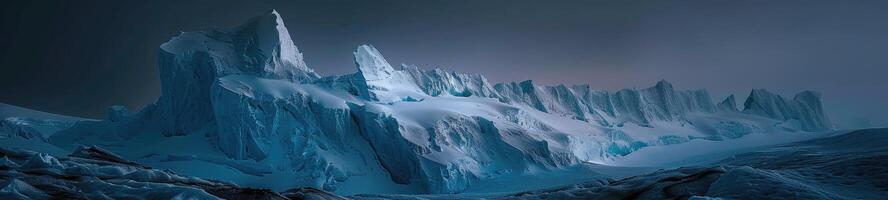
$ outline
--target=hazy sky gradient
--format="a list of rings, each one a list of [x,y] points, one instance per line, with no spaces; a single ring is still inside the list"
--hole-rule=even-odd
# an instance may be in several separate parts
[[[377,47],[390,62],[429,65],[466,73],[481,73],[495,83],[532,79],[541,84],[589,84],[602,89],[647,87],[662,79],[670,81],[679,89],[708,89],[716,102],[733,93],[743,100],[751,88],[766,88],[788,97],[801,90],[821,90],[830,115],[841,124],[860,124],[867,120],[878,126],[888,125],[888,37],[888,1],[791,1],[532,1],[250,1],[223,3],[208,0],[183,2],[163,0],[138,2],[99,1],[17,2],[3,7],[0,40],[0,102],[56,113],[101,118],[106,106],[127,105],[135,110],[155,101],[160,91],[156,65],[156,52],[159,45],[179,32],[237,25],[254,16],[275,8],[281,13],[297,46],[303,51],[308,65],[324,76],[355,72],[351,52],[358,44],[369,43]]]

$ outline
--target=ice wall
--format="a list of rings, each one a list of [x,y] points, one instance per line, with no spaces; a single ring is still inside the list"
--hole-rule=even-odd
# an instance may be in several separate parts
[[[424,70],[416,66],[405,65],[395,70],[378,49],[370,45],[361,45],[353,52],[357,73],[319,78],[303,61],[279,15],[273,11],[234,28],[182,33],[160,46],[159,59],[162,94],[156,103],[135,114],[118,107],[110,107],[108,121],[79,123],[51,141],[87,142],[79,138],[95,137],[93,141],[125,140],[137,134],[159,132],[165,136],[180,136],[204,132],[207,142],[227,161],[247,162],[304,177],[300,184],[331,190],[357,176],[384,176],[394,183],[422,188],[423,192],[450,193],[462,191],[479,180],[571,166],[583,162],[593,162],[628,154],[646,146],[675,144],[695,139],[717,140],[735,138],[757,131],[770,130],[774,121],[799,121],[804,132],[830,129],[829,120],[823,113],[819,94],[804,91],[790,101],[762,90],[753,90],[743,112],[738,113],[732,96],[716,106],[705,90],[676,90],[669,82],[661,81],[649,88],[621,90],[614,92],[593,89],[588,85],[566,86],[540,86],[531,81],[491,84],[483,76],[463,74],[438,69]]]
[[[213,123],[214,117],[210,100],[211,89],[217,78],[229,75],[241,74],[267,78],[284,79],[294,82],[311,81],[319,78],[304,62],[301,54],[294,44],[279,14],[275,10],[264,15],[256,17],[239,27],[228,29],[219,29],[201,32],[183,32],[162,45],[159,50],[159,69],[161,80],[161,96],[156,104],[156,115],[165,116],[157,122],[166,135],[182,135],[200,128],[209,123]]]
[[[806,91],[796,94],[792,100],[788,100],[781,96],[770,92],[764,89],[753,89],[744,104],[744,108],[743,112],[767,117],[779,120],[793,120],[799,122],[802,130],[809,131],[815,131],[832,129],[833,126],[824,112],[822,106],[821,97],[819,93],[811,91]]]

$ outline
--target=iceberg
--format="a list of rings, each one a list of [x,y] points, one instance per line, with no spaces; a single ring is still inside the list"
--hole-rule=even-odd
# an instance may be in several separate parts
[[[318,78],[314,71],[306,66],[301,53],[293,43],[280,15],[275,10],[265,15],[253,18],[240,27],[199,32],[184,32],[162,45],[159,51],[159,68],[161,79],[161,96],[152,112],[162,117],[156,117],[157,122],[166,135],[182,135],[196,130],[213,121],[213,114],[210,102],[210,90],[218,78],[230,75],[242,74],[266,78],[282,79],[293,82],[314,80]]]
[[[275,188],[312,187],[343,193],[373,192],[383,190],[422,193],[459,193],[485,181],[541,173],[591,163],[603,163],[648,147],[683,143],[693,140],[726,140],[753,133],[813,132],[830,130],[829,119],[823,111],[820,94],[803,91],[792,102],[762,90],[755,90],[746,101],[744,111],[737,111],[733,96],[716,105],[706,90],[678,90],[664,80],[649,88],[612,91],[596,90],[590,85],[540,86],[531,81],[492,84],[482,75],[461,74],[438,68],[427,70],[406,63],[396,70],[372,45],[360,45],[354,52],[355,74],[321,77],[305,64],[279,14],[272,11],[235,28],[182,33],[160,46],[159,54],[161,94],[157,102],[133,114],[119,106],[109,108],[107,120],[77,122],[69,128],[47,136],[50,143],[73,150],[76,144],[92,145],[120,154],[88,153],[96,156],[129,158],[151,165],[168,167],[242,184],[268,183],[250,186]],[[134,180],[167,179],[165,174],[145,169],[126,178]],[[181,162],[237,174],[213,173],[179,165]],[[379,183],[365,189],[348,186],[367,182]],[[34,160],[34,165],[55,162]],[[126,147],[143,144],[137,151]]]
[[[744,108],[743,112],[751,114],[763,116],[774,119],[784,121],[796,121],[800,123],[801,130],[808,131],[816,131],[833,129],[833,126],[823,111],[820,94],[812,91],[806,91],[796,94],[792,100],[785,99],[784,97],[772,93],[764,89],[755,89],[750,93],[749,97],[744,104]]]
[[[720,111],[733,112],[739,112],[736,102],[734,94],[730,95],[725,99],[717,105],[717,106]]]

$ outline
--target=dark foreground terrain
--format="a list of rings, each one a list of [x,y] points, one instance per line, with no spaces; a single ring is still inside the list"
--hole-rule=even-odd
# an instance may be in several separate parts
[[[510,194],[486,195],[482,194],[460,195],[360,195],[343,197],[320,190],[308,188],[292,189],[284,192],[240,187],[234,184],[179,175],[170,171],[154,169],[120,158],[112,153],[96,147],[81,147],[67,157],[54,157],[45,153],[0,147],[0,199],[719,199],[888,199],[888,129],[866,129],[833,136],[777,146],[758,151],[739,154],[708,166],[698,166],[660,171],[618,180],[602,180],[554,188]]]

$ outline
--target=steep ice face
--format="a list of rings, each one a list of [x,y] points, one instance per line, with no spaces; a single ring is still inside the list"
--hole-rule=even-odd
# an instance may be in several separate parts
[[[704,90],[699,90],[681,91],[675,90],[671,84],[665,81],[660,81],[653,87],[639,91],[640,95],[639,102],[646,107],[641,110],[648,118],[657,121],[685,120],[688,113],[712,113],[714,110],[714,106],[708,92]]]
[[[372,101],[389,102],[398,101],[407,97],[423,94],[411,76],[403,71],[397,71],[388,63],[377,49],[370,45],[361,45],[354,51],[355,62],[358,69],[356,85],[357,91],[361,97]]]
[[[448,96],[466,97],[473,96],[495,98],[499,98],[498,94],[485,77],[479,74],[462,74],[437,68],[430,70],[421,70],[418,66],[406,65],[402,65],[402,70],[409,74],[420,88],[427,94],[431,96],[439,96],[443,95]]]
[[[764,116],[775,119],[782,120],[788,119],[788,116],[794,115],[793,110],[791,110],[789,103],[782,97],[778,95],[770,93],[770,92],[764,89],[753,89],[744,104],[744,112]]]
[[[495,87],[500,96],[499,100],[505,103],[525,105],[543,112],[561,114],[582,121],[593,121],[602,124],[607,124],[607,120],[602,117],[597,109],[589,110],[590,105],[582,97],[583,94],[579,94],[572,89],[563,85],[555,86],[539,86],[530,81],[524,81],[519,83],[515,83],[497,84]]]
[[[496,90],[500,93],[502,98],[501,101],[508,103],[523,104],[543,112],[547,112],[552,108],[546,105],[553,106],[554,104],[549,101],[551,96],[547,94],[542,97],[539,93],[543,91],[538,90],[536,85],[530,80],[529,80],[518,83],[513,82],[505,84],[498,84],[495,86]]]
[[[264,16],[255,17],[246,24],[241,26],[236,34],[235,47],[242,54],[246,69],[261,70],[267,77],[289,79],[293,80],[316,79],[317,75],[305,64],[302,54],[294,44],[286,27],[280,15],[274,10]]]
[[[315,86],[303,86],[283,80],[266,79],[249,76],[227,76],[219,80],[220,84],[213,88],[213,104],[216,122],[216,133],[212,136],[222,152],[234,159],[251,159],[275,166],[292,173],[296,168],[305,173],[319,172],[311,176],[321,180],[319,187],[329,190],[335,190],[336,183],[344,180],[346,171],[353,173],[366,173],[377,168],[365,167],[373,156],[365,141],[361,138],[360,133],[344,101],[334,96],[348,94],[335,92],[330,93]]]
[[[232,74],[249,74],[267,78],[286,79],[298,82],[315,80],[319,77],[304,62],[302,54],[294,44],[286,27],[280,15],[274,10],[264,15],[252,18],[246,23],[238,27],[226,29],[220,29],[202,32],[184,32],[165,43],[161,45],[161,61],[167,57],[184,59],[190,61],[194,60],[206,62],[208,69],[200,69],[199,62],[187,63],[175,63],[183,66],[165,66],[162,62],[161,69],[170,68],[174,74],[177,67],[195,70],[204,70],[212,72],[220,77]],[[206,56],[205,60],[194,57]]]
[[[805,91],[795,95],[793,102],[796,102],[799,112],[798,118],[803,126],[802,129],[810,131],[827,130],[834,128],[830,120],[822,108],[821,96],[819,93],[811,91]]]
[[[523,104],[544,112],[565,114],[584,121],[593,121],[604,126],[629,122],[647,126],[654,121],[670,121],[681,120],[689,113],[710,113],[715,110],[708,93],[704,90],[690,91],[676,91],[669,82],[662,81],[653,87],[641,90],[629,89],[621,90],[613,94],[603,91],[591,90],[589,85],[583,85],[568,87],[562,85],[556,86],[538,86],[529,81],[519,83],[497,84],[496,88],[503,102]]]
[[[241,171],[247,183],[256,183],[253,177],[271,174],[293,176],[293,182],[281,183],[335,190],[345,185],[368,180],[417,188],[421,192],[446,193],[460,192],[480,181],[572,166],[584,162],[602,162],[650,146],[675,144],[699,139],[716,140],[735,138],[755,131],[773,131],[773,119],[786,120],[785,114],[770,116],[771,110],[789,109],[756,102],[776,102],[770,95],[752,95],[747,111],[756,115],[717,112],[707,92],[677,90],[665,80],[647,89],[628,89],[612,92],[593,90],[591,86],[541,86],[529,81],[491,85],[483,76],[460,74],[437,69],[423,71],[410,65],[396,71],[375,47],[368,45],[359,46],[354,53],[358,73],[319,78],[306,66],[275,11],[237,28],[182,34],[164,44],[160,52],[162,95],[156,103],[131,116],[121,108],[111,108],[107,121],[82,123],[53,138],[67,144],[105,144],[118,140],[118,147],[135,142],[126,138],[134,137],[153,138],[147,134],[184,135],[159,139],[173,141],[188,137],[206,148],[199,151],[169,153],[166,160],[198,160],[203,165],[221,165]],[[828,119],[823,116],[818,95],[804,93],[796,96],[793,116],[810,130],[818,130]],[[160,154],[132,154],[140,159]],[[171,155],[180,153],[197,155]]]
[[[717,105],[718,109],[722,111],[731,112],[739,112],[739,110],[736,103],[735,96],[732,94]]]
[[[196,130],[213,121],[212,107],[210,103],[210,89],[217,78],[229,75],[241,74],[274,79],[283,79],[294,82],[314,81],[319,77],[305,65],[301,54],[295,46],[279,14],[275,10],[265,15],[256,17],[240,27],[202,32],[188,32],[182,33],[162,45],[159,52],[159,65],[161,77],[161,96],[157,103],[155,115],[166,116],[157,122],[166,135],[181,135]]]
[[[391,79],[395,71],[376,48],[370,45],[361,45],[355,50],[354,54],[355,62],[362,78],[366,81],[373,81]]]
[[[816,131],[832,129],[832,125],[829,121],[827,116],[823,111],[819,93],[808,91],[802,92],[796,95],[792,101],[786,99],[779,95],[774,94],[764,89],[754,89],[750,94],[744,104],[744,108],[743,112],[763,116],[782,121],[797,121],[801,129],[807,131]]]
[[[451,193],[464,190],[475,182],[493,177],[525,172],[528,170],[564,167],[578,162],[569,149],[563,147],[568,146],[569,141],[558,134],[547,135],[536,131],[525,131],[516,124],[491,117],[482,117],[477,113],[466,110],[463,114],[448,110],[456,107],[477,108],[481,112],[489,112],[487,106],[506,106],[491,99],[476,99],[469,102],[442,102],[438,100],[430,100],[419,102],[406,102],[398,103],[391,107],[374,104],[361,105],[349,104],[361,128],[361,133],[376,153],[380,163],[392,177],[394,183],[423,185],[429,193]],[[503,117],[512,111],[508,108],[503,108],[500,113],[490,113]]]

